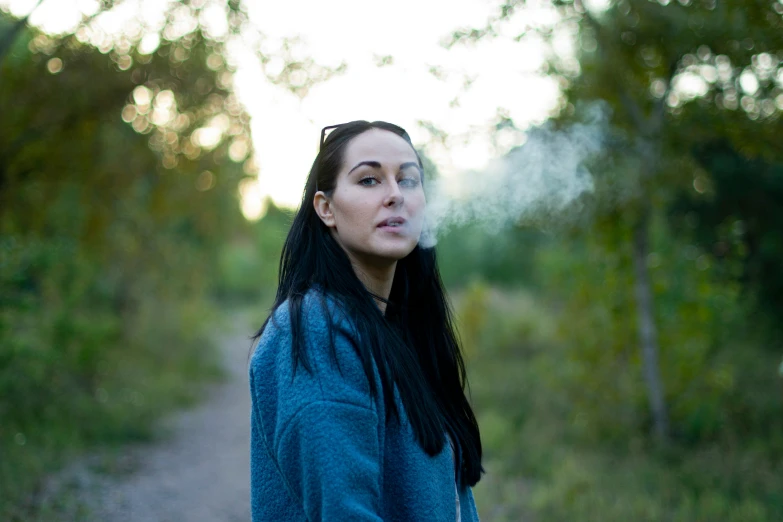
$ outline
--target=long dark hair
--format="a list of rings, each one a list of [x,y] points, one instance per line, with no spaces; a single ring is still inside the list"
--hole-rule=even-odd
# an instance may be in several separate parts
[[[371,129],[382,129],[399,135],[414,147],[403,128],[384,122],[355,121],[338,126],[326,137],[310,171],[301,202],[284,245],[279,266],[279,283],[272,312],[287,301],[290,311],[294,365],[301,364],[310,372],[303,335],[302,305],[305,294],[314,286],[335,300],[354,326],[360,341],[355,344],[373,396],[377,396],[373,367],[379,372],[387,417],[399,419],[393,391],[396,385],[417,442],[429,456],[442,452],[445,442],[444,432],[448,432],[457,444],[461,458],[456,470],[461,486],[475,486],[483,471],[481,464],[482,451],[477,421],[465,394],[466,372],[452,321],[452,313],[444,291],[436,260],[435,249],[418,246],[397,264],[385,315],[381,312],[368,291],[357,277],[346,254],[317,215],[312,204],[317,189],[331,196],[342,164],[345,147],[355,137]],[[269,321],[268,317],[254,338],[259,339]]]

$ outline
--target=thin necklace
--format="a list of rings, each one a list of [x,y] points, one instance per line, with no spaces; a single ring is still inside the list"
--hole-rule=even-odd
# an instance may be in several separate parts
[[[368,290],[368,293],[376,299],[381,301],[385,303],[385,304],[389,304],[390,302],[390,300],[381,296],[378,295]]]

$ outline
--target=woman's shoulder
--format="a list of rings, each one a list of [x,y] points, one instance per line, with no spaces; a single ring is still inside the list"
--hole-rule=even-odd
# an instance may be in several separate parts
[[[257,386],[281,389],[286,389],[292,386],[309,390],[307,394],[327,400],[347,386],[351,387],[359,395],[352,400],[364,402],[369,390],[363,364],[357,350],[357,343],[351,327],[338,301],[333,297],[317,289],[311,289],[305,293],[282,302],[272,313],[253,353],[249,369],[252,382],[255,378]]]
[[[316,287],[301,294],[290,297],[279,304],[271,313],[251,357],[254,361],[260,357],[274,355],[278,361],[290,358],[295,334],[303,341],[309,356],[318,357],[326,352],[323,348],[332,347],[336,344],[347,345],[355,344],[357,340],[356,330],[338,299]]]
[[[291,335],[295,323],[292,319],[297,323],[301,322],[302,326],[309,331],[327,330],[335,328],[346,331],[349,335],[353,335],[352,323],[349,319],[340,300],[336,297],[324,291],[319,287],[312,287],[304,293],[285,299],[272,311],[264,333],[269,330],[276,334]]]

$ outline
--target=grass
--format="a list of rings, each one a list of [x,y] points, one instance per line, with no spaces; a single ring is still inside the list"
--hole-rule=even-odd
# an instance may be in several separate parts
[[[575,410],[561,384],[568,379],[570,369],[555,334],[555,314],[524,291],[503,292],[475,284],[455,298],[461,334],[465,344],[472,399],[481,428],[487,473],[473,490],[482,521],[589,522],[677,522],[710,521],[733,522],[770,522],[783,520],[783,466],[779,457],[780,439],[756,433],[740,440],[727,437],[686,446],[676,444],[659,449],[642,433],[630,433],[608,440],[585,435],[585,414]]]

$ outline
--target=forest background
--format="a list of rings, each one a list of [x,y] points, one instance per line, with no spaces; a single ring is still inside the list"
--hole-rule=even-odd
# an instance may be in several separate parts
[[[600,151],[585,161],[596,187],[580,198],[568,219],[517,218],[510,227],[489,231],[478,222],[452,227],[437,245],[443,277],[452,294],[468,364],[472,398],[482,430],[488,474],[475,491],[483,520],[719,521],[762,522],[783,520],[783,197],[783,0],[617,0],[597,11],[577,0],[551,0],[562,27],[570,28],[579,44],[575,58],[549,54],[545,69],[562,86],[563,98],[545,128],[554,133],[584,121],[598,100],[610,121]],[[248,115],[232,90],[233,66],[225,50],[232,36],[247,30],[247,12],[238,0],[226,2],[227,37],[215,37],[197,21],[203,1],[176,2],[156,48],[147,49],[140,33],[116,40],[90,33],[88,17],[71,34],[47,35],[0,11],[0,519],[29,520],[43,479],[84,450],[149,438],[159,416],[198,398],[199,385],[221,376],[209,335],[237,307],[252,308],[262,321],[275,288],[279,254],[292,212],[269,203],[264,219],[249,222],[240,211],[240,193],[254,177]],[[489,19],[454,31],[443,44],[451,49],[489,39],[553,38],[553,29],[524,23],[528,1],[509,0]],[[269,80],[298,94],[342,71],[287,56],[284,69]],[[517,125],[500,111],[493,130],[499,135]],[[184,25],[176,18],[190,13],[196,22]]]

